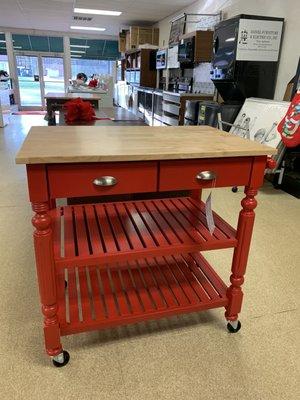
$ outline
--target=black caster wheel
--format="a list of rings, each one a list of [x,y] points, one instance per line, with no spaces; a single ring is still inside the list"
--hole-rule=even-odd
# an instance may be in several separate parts
[[[231,322],[228,322],[227,327],[228,331],[231,333],[237,333],[241,328],[241,322],[239,321],[237,321],[237,325],[236,323],[234,327]]]
[[[233,193],[237,193],[238,191],[238,187],[233,187],[232,190]]]
[[[68,352],[64,350],[63,351],[63,357],[60,358],[63,358],[62,362],[57,360],[60,356],[53,357],[52,361],[54,365],[54,366],[59,368],[64,366],[67,365],[70,359],[70,356]]]

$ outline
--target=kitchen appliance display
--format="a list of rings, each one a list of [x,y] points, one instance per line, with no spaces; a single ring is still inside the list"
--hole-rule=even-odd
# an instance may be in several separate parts
[[[214,52],[212,62],[211,78],[224,101],[233,100],[243,102],[246,98],[253,97],[268,98],[272,99],[274,94],[284,18],[280,18],[264,17],[243,14],[221,22],[216,26],[214,34]]]

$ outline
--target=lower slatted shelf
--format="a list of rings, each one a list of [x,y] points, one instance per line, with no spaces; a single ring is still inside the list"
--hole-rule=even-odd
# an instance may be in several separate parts
[[[112,268],[100,268],[96,266],[71,268],[58,270],[57,280],[59,299],[59,309],[58,313],[62,335],[132,323],[152,319],[157,319],[181,313],[191,312],[220,307],[227,306],[226,285],[200,253],[142,259],[117,265]]]
[[[54,253],[56,266],[65,267],[93,265],[105,263],[114,263],[142,258],[175,254],[191,253],[199,251],[235,247],[237,243],[235,230],[214,212],[214,218],[216,227],[212,235],[209,231],[206,221],[204,203],[190,198],[177,198],[98,204],[89,204],[61,207],[50,212],[53,221]]]

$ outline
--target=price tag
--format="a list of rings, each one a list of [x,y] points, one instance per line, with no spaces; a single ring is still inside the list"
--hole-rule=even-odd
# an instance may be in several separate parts
[[[212,235],[215,229],[215,224],[213,215],[212,210],[212,193],[211,191],[205,203],[205,211],[207,224],[210,234]]]

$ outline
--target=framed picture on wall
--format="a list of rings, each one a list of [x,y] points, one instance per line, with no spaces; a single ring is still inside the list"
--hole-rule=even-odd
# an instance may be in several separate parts
[[[183,16],[171,22],[171,27],[169,41],[169,46],[172,47],[178,44],[180,36],[181,36],[185,33],[186,21],[186,14],[183,15]]]

